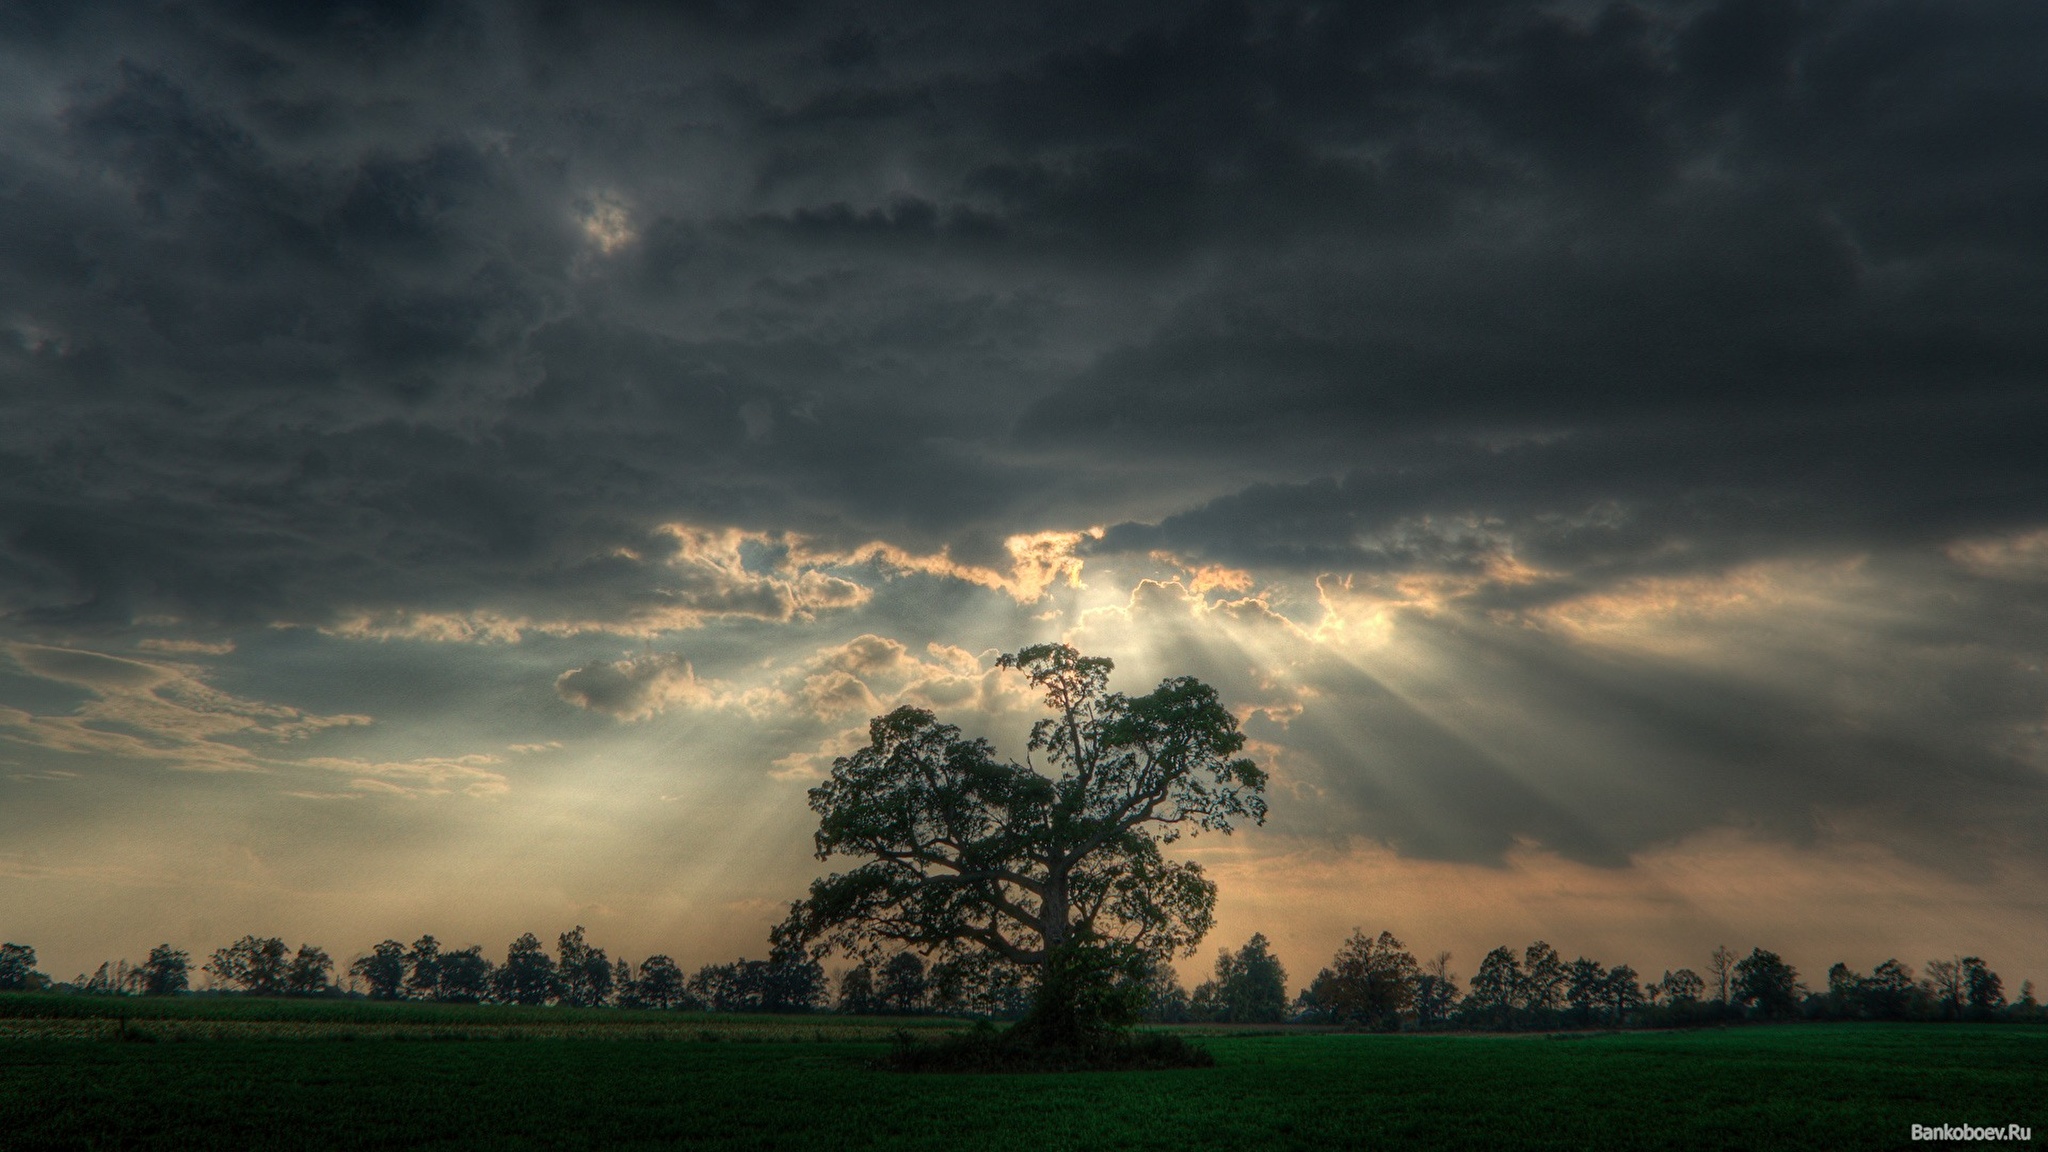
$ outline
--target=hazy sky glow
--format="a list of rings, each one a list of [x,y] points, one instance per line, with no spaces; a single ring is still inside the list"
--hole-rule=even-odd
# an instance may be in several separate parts
[[[1280,6],[222,3],[10,5],[0,17],[0,937],[32,943],[58,978],[166,940],[201,953],[251,931],[352,955],[388,936],[486,945],[582,923],[612,952],[701,963],[750,951],[815,870],[804,792],[881,710],[919,702],[1017,756],[1035,706],[993,655],[1058,637],[1116,661],[1122,689],[1190,673],[1219,686],[1275,775],[1267,827],[1186,845],[1222,882],[1216,948],[1264,930],[1301,983],[1354,926],[1389,930],[1467,974],[1487,947],[1539,938],[1653,975],[1725,945],[1775,947],[1817,983],[1826,965],[1979,953],[2008,979],[2048,979],[2048,52],[2048,6],[2007,2]]]

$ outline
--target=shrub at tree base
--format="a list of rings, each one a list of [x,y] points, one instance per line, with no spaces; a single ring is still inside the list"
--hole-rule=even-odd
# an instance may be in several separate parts
[[[1158,1033],[1102,1033],[1077,1046],[1052,1046],[1013,1030],[999,1031],[984,1021],[968,1032],[953,1034],[935,1042],[920,1041],[907,1032],[896,1032],[893,1050],[878,1062],[880,1067],[903,1072],[980,1073],[1139,1071],[1214,1067],[1214,1057],[1205,1049],[1174,1035]]]

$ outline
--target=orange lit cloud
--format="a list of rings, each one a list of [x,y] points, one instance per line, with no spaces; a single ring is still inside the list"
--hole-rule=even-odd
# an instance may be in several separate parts
[[[1003,543],[1012,560],[1008,571],[955,561],[948,550],[920,555],[879,540],[844,551],[816,551],[799,539],[792,546],[792,557],[803,563],[829,566],[876,562],[899,571],[943,576],[1006,593],[1020,603],[1036,603],[1053,586],[1081,587],[1083,561],[1075,552],[1084,540],[1101,536],[1101,528],[1081,532],[1047,531],[1009,536]]]

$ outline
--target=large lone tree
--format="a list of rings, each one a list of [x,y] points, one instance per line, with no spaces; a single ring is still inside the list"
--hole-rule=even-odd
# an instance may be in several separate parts
[[[810,791],[810,804],[821,818],[815,844],[821,861],[840,855],[863,863],[816,880],[777,934],[783,939],[865,958],[906,946],[949,964],[1006,963],[1038,974],[1037,998],[1028,1025],[1050,1043],[1069,1043],[1094,1027],[1125,1022],[1100,1002],[1116,973],[1142,970],[1141,959],[1191,953],[1212,923],[1216,889],[1196,863],[1165,860],[1159,846],[1196,831],[1231,832],[1234,820],[1264,821],[1266,772],[1239,754],[1246,740],[1212,688],[1190,677],[1171,678],[1139,698],[1106,691],[1111,660],[1083,656],[1065,644],[1045,644],[1002,657],[1000,665],[1024,672],[1054,714],[1033,726],[1026,764],[1000,761],[986,739],[970,739],[923,708],[903,707],[870,722],[870,745],[835,762],[830,780]]]

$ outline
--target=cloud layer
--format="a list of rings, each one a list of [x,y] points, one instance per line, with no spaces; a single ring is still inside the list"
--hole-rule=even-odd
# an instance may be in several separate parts
[[[2041,519],[2043,303],[2042,15],[2030,4],[1725,4],[1539,11],[1497,6],[1375,6],[1371,12],[1240,6],[1076,13],[806,8],[778,18],[622,9],[316,7],[304,21],[201,5],[153,15],[84,5],[11,18],[0,380],[8,382],[5,603],[16,618],[118,622],[147,614],[333,623],[415,613],[619,621],[660,614],[664,523],[808,532],[847,548],[869,540],[1000,569],[1006,536],[1121,522],[1099,545],[1310,570],[1471,563],[1471,523],[1578,581],[2033,526]]]

